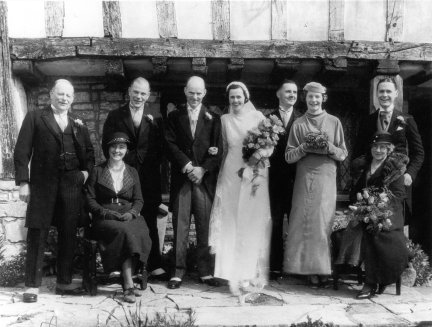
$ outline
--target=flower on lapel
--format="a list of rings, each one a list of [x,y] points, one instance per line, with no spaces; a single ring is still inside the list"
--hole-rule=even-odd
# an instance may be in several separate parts
[[[208,150],[209,155],[217,155],[218,151],[218,148],[216,147],[210,147]]]
[[[74,121],[77,125],[82,126],[84,125],[82,120],[80,119],[75,119]]]
[[[152,115],[151,114],[147,114],[149,115],[145,115],[147,116],[145,117],[148,122],[152,123],[154,119]]]
[[[209,112],[205,112],[205,116],[206,120],[207,120],[211,121],[213,118],[213,117]]]
[[[399,124],[406,125],[406,122],[404,117],[400,115],[396,118]]]

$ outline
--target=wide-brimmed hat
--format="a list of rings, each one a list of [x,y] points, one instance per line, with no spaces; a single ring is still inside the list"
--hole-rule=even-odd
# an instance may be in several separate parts
[[[130,141],[127,134],[123,132],[116,132],[112,134],[107,143],[108,147],[109,146],[113,144],[124,143],[128,145],[130,142]]]
[[[392,135],[388,132],[384,132],[378,132],[373,135],[371,142],[371,146],[374,144],[381,143],[392,144],[394,143]]]

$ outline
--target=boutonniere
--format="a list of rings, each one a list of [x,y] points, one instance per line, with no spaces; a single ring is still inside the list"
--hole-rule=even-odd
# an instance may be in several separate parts
[[[406,122],[404,117],[400,115],[398,116],[396,117],[398,118],[396,118],[399,125],[406,125]]]
[[[208,150],[209,155],[217,155],[218,151],[218,148],[216,147],[210,147]]]
[[[154,117],[150,114],[147,114],[145,117],[148,122],[151,123],[154,121]]]
[[[210,121],[214,118],[213,117],[210,113],[206,112],[205,113],[205,119]]]
[[[80,119],[74,119],[74,123],[78,125],[79,126],[83,126],[84,124],[82,120]]]

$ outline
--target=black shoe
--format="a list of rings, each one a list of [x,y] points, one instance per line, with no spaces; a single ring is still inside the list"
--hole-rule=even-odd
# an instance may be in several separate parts
[[[382,284],[379,284],[378,287],[378,291],[377,289],[376,294],[383,294],[387,286]]]
[[[369,299],[373,297],[376,293],[376,286],[374,285],[369,285],[365,284],[362,290],[357,294],[356,299]]]
[[[282,273],[279,271],[270,271],[269,275],[269,279],[272,280],[277,280],[282,279]]]
[[[84,289],[80,287],[72,289],[63,289],[56,287],[55,292],[55,294],[60,295],[81,296],[87,293]]]
[[[220,286],[220,282],[215,278],[209,278],[205,279],[199,278],[200,283],[206,284],[213,287],[218,287]]]
[[[169,280],[167,285],[168,289],[176,289],[180,288],[182,281],[180,280],[181,281],[175,280]]]
[[[37,302],[38,296],[37,294],[31,293],[23,293],[23,302],[26,303],[32,303]]]
[[[134,291],[134,288],[131,288],[124,290],[123,295],[124,293],[124,301],[128,303],[135,303],[136,300],[135,299],[136,295]]]
[[[168,273],[166,272],[163,273],[158,275],[151,275],[151,273],[148,277],[148,281],[169,281],[170,278]]]

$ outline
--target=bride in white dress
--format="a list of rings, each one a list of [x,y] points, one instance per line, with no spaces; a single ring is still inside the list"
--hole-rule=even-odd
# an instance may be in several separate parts
[[[210,221],[210,231],[209,242],[212,252],[216,254],[215,269],[214,276],[220,278],[228,280],[231,292],[235,295],[241,295],[241,290],[262,289],[267,282],[271,223],[268,184],[268,168],[260,168],[258,177],[253,182],[260,185],[252,194],[252,180],[253,176],[252,168],[242,159],[242,151],[243,143],[248,131],[256,127],[265,118],[263,114],[255,108],[249,100],[249,93],[245,85],[240,82],[233,82],[228,85],[227,89],[230,111],[221,117],[223,142],[223,157],[222,168],[219,174],[215,196]],[[244,167],[242,179],[239,175],[239,171]],[[263,155],[268,156],[271,152]]]

